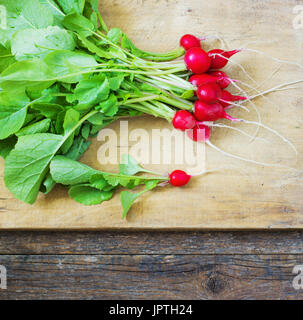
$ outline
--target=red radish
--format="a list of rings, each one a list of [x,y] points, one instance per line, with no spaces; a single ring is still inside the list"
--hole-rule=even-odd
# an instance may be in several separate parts
[[[196,37],[192,35],[188,34],[186,34],[180,39],[180,43],[181,47],[182,47],[187,51],[192,48],[198,47],[199,49],[201,46],[201,40]]]
[[[230,84],[232,81],[236,82],[233,80],[232,80],[228,77],[226,73],[222,71],[212,71],[214,72],[210,72],[209,74],[217,79],[217,82],[221,89],[226,89]]]
[[[177,187],[181,187],[187,185],[189,182],[191,178],[192,177],[185,172],[180,170],[175,170],[177,171],[172,172],[169,177],[170,178],[170,182],[173,186]]]
[[[193,115],[189,112],[184,110],[177,111],[172,122],[174,127],[177,129],[184,131],[190,129],[191,129],[196,126],[196,121]]]
[[[199,99],[200,100],[208,103],[212,103],[217,101],[217,100],[221,99],[222,95],[222,91],[220,87],[215,83],[208,83],[198,87],[197,91],[197,95]]]
[[[232,103],[238,101],[240,101],[247,100],[247,98],[242,96],[235,96],[228,92],[229,91],[223,90],[222,89],[222,94],[220,99],[219,100],[222,105],[226,108],[227,107]]]
[[[219,103],[218,102],[210,104],[211,103],[207,103],[198,100],[195,104],[194,111],[195,118],[200,121],[216,121],[220,119],[228,119],[233,121],[235,119],[231,117],[224,111],[224,107]]]
[[[209,70],[209,69],[211,65],[211,59],[205,51],[201,48],[199,48],[195,47],[187,51],[184,58],[185,63],[187,67],[187,69],[196,74],[200,74],[204,73]]]
[[[227,64],[229,60],[228,59],[237,53],[241,51],[240,50],[226,51],[219,49],[215,49],[210,51],[209,50],[208,54],[211,59],[211,69],[220,69],[224,68]]]
[[[211,129],[207,126],[200,124],[199,125],[190,130],[187,130],[187,133],[188,137],[194,141],[199,142],[205,142],[209,140],[211,132]]]
[[[190,77],[189,82],[193,85],[198,87],[205,84],[210,83],[217,83],[217,78],[213,77],[212,75],[206,74],[201,74],[199,75],[194,75]]]

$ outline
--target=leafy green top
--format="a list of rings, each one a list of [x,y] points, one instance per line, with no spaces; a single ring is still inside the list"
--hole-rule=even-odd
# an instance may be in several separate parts
[[[131,189],[141,185],[145,185],[145,190],[135,195],[123,190],[121,197],[125,216],[131,205],[139,195],[155,187],[167,178],[133,176],[140,172],[151,173],[138,165],[133,159],[126,157],[121,165],[119,174],[112,174],[91,169],[77,162],[90,145],[89,138],[95,136],[100,130],[119,118],[137,116],[145,113],[171,120],[175,113],[176,108],[191,109],[193,103],[183,100],[192,97],[191,86],[177,73],[185,70],[184,64],[158,64],[150,61],[164,61],[171,60],[183,54],[182,50],[161,54],[155,54],[139,50],[119,28],[108,29],[98,10],[98,0],[0,0],[0,4],[6,7],[8,28],[0,30],[0,154],[5,160],[4,180],[6,185],[15,197],[30,204],[34,203],[40,191],[44,193],[49,193],[57,182],[69,186],[71,197],[84,204],[97,204],[110,199],[116,189],[121,187]],[[76,170],[68,171],[72,166]]]

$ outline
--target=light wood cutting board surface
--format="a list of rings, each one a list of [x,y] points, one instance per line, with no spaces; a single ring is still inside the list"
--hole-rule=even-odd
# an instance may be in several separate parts
[[[122,222],[119,194],[112,200],[99,206],[85,207],[69,199],[66,190],[58,186],[48,197],[41,195],[34,206],[24,204],[14,198],[6,189],[3,182],[3,160],[0,164],[1,171],[0,190],[0,229],[181,229],[278,229],[303,228],[303,177],[300,171],[289,170],[276,167],[265,167],[249,164],[220,155],[215,151],[207,148],[207,170],[219,169],[218,172],[194,179],[188,187],[181,189],[169,188],[159,188],[143,197],[135,204],[127,219]],[[302,63],[303,51],[303,29],[293,29],[294,8],[300,2],[280,0],[260,1],[215,0],[211,1],[197,0],[148,0],[124,0],[114,1],[106,0],[101,2],[100,7],[105,20],[112,27],[121,27],[138,46],[148,50],[163,51],[176,48],[181,35],[187,33],[202,35],[218,35],[224,39],[230,48],[244,47],[264,51],[266,55]],[[260,130],[259,136],[270,141],[268,142],[257,140],[252,143],[246,138],[225,129],[216,130],[211,141],[226,151],[267,163],[278,163],[302,170],[303,138],[303,94],[301,89],[292,89],[269,95],[267,100],[260,98],[254,101],[261,114],[263,123],[277,130],[295,144],[299,152],[298,158],[287,145],[266,131]],[[241,63],[253,78],[266,89],[285,82],[303,78],[303,70],[297,66],[282,64],[278,73],[272,79],[265,81],[280,64],[265,56],[251,52],[244,52],[233,59],[237,63]],[[83,162],[102,170],[115,170],[116,166],[104,166],[96,159],[103,142],[94,139],[91,148],[83,158]],[[148,117],[133,119],[129,122],[130,129],[141,128],[148,129],[170,127],[167,122]],[[258,86],[243,73],[234,63],[228,70],[232,77],[246,82],[253,86]],[[230,113],[234,116],[258,120],[252,105],[248,105],[250,112],[234,110]],[[252,135],[256,131],[256,126],[240,126]],[[177,167],[171,166],[155,167],[163,172]],[[115,123],[110,127],[118,132],[120,123]],[[212,47],[219,46],[219,42],[208,42]],[[118,143],[117,147],[119,151],[123,146]],[[151,168],[156,166],[146,165]]]

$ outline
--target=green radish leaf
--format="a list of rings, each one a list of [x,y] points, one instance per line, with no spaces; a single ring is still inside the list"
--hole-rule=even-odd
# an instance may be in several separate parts
[[[63,154],[67,153],[71,147],[73,143],[75,134],[74,129],[77,125],[80,119],[80,113],[73,109],[70,109],[66,112],[63,124],[64,134],[67,135],[69,134],[69,138],[65,141],[62,147],[62,150]]]
[[[137,176],[129,176],[121,174],[104,172],[95,170],[83,164],[73,160],[69,159],[64,156],[56,156],[53,160],[50,166],[53,179],[58,183],[65,185],[72,185],[92,182],[93,184],[97,181],[100,176],[102,176],[102,180],[105,179],[112,187],[116,187],[120,185],[131,189],[139,185],[145,184],[149,181],[157,181],[159,182],[168,180],[165,178],[143,177]],[[93,180],[90,179],[94,176]]]
[[[119,109],[118,101],[117,97],[113,94],[111,94],[107,100],[103,102],[102,102],[97,106],[95,108],[96,110],[100,110],[107,116],[113,117],[118,111]]]
[[[30,0],[32,1],[22,0],[15,1],[9,0],[1,0],[0,4],[6,8],[7,22],[9,28],[3,29],[0,28],[0,43],[9,49],[10,45],[10,41],[14,33],[19,30],[28,29],[33,29],[46,28],[53,25],[54,19],[52,12],[49,8],[43,5],[37,0]]]
[[[44,57],[49,53],[55,50],[69,50],[73,51],[75,49],[76,45],[73,35],[69,31],[62,29],[57,26],[52,26],[42,29],[28,29],[17,31],[13,36],[11,43],[12,52],[18,61],[24,60],[28,60],[34,58],[40,58]]]
[[[53,85],[54,84],[54,80],[50,81],[40,82],[34,83],[30,83],[30,86],[27,86],[25,82],[26,92],[28,96],[29,96],[31,100],[36,100],[40,102],[38,103],[47,103],[56,102],[57,98],[57,97],[53,95],[59,92],[55,89],[57,86],[57,84]]]
[[[46,81],[34,83],[35,82],[28,82],[28,85],[26,82],[22,83],[20,83],[20,87],[24,87],[26,90],[26,92],[30,99],[33,100],[39,101],[41,103],[55,101],[57,97],[51,97],[54,99],[50,99],[50,95],[47,90],[54,85],[55,81],[56,80],[52,80],[50,81]]]
[[[107,182],[102,174],[95,174],[97,175],[93,175],[90,179],[90,185],[99,190],[103,190],[107,187],[109,186]]]
[[[19,138],[14,150],[12,150],[6,159],[4,174],[4,178],[6,186],[14,195],[18,199],[31,204],[34,203],[38,195],[39,190],[44,179],[49,170],[49,166],[52,160],[64,144],[78,127],[94,113],[89,113],[81,119],[77,125],[73,129],[69,129],[64,136],[46,133],[23,136]]]
[[[85,141],[86,140],[87,140],[90,134],[91,127],[89,123],[87,123],[82,127],[81,134]]]
[[[110,185],[114,187],[119,186],[119,185],[128,189],[132,189],[140,185],[145,184],[147,181],[155,179],[154,178],[140,177],[128,175],[116,174],[103,173],[103,175],[105,179]]]
[[[132,193],[128,191],[123,191],[120,196],[121,202],[123,209],[122,219],[125,219],[129,211],[134,203],[145,191],[138,193]]]
[[[77,124],[79,122],[80,116],[79,112],[73,109],[70,109],[66,112],[64,120],[63,127],[65,131],[65,134],[68,134],[71,130],[72,132],[74,128]]]
[[[94,30],[97,30],[98,28],[98,17],[96,13],[94,11],[90,16],[90,21],[92,22],[94,26]]]
[[[111,46],[107,49],[108,53],[113,57],[111,58],[126,59],[127,59],[127,55],[122,51],[121,50],[121,49]]]
[[[63,112],[58,113],[55,124],[55,131],[58,135],[59,134],[63,135],[64,131],[63,125],[66,113],[66,111],[61,111]]]
[[[71,102],[78,101],[78,105],[88,106],[92,106],[95,104],[108,99],[110,91],[109,83],[106,77],[104,80],[98,79],[94,79],[84,80],[80,81],[75,90],[73,94],[68,97],[68,101]]]
[[[57,119],[57,115],[61,112],[65,110],[64,109],[61,105],[49,103],[36,103],[30,106],[31,109],[37,111],[42,115],[49,119],[53,120]]]
[[[44,58],[44,62],[52,69],[51,77],[48,77],[48,80],[55,80],[58,78],[65,77],[59,80],[68,83],[75,83],[81,80],[84,77],[80,74],[75,76],[75,74],[92,70],[92,69],[98,65],[98,64],[93,56],[85,53],[80,52],[76,52],[64,50],[58,50],[49,54]],[[68,75],[72,75],[69,78]]]
[[[122,82],[123,82],[125,77],[124,74],[119,74],[119,75],[109,78],[109,82],[110,88],[111,90],[116,91],[121,87]]]
[[[53,179],[58,183],[65,185],[75,185],[80,184],[89,183],[91,177],[99,172],[83,164],[71,159],[67,158],[63,156],[56,156],[52,161],[50,167],[50,171]]]
[[[32,1],[27,1],[26,4],[20,14],[20,20],[23,20],[27,28],[37,28],[35,29],[44,28],[53,25],[54,19],[54,18],[50,10],[44,6],[37,0],[30,0]]]
[[[134,203],[140,196],[149,191],[157,187],[160,181],[158,180],[151,180],[146,182],[146,189],[138,193],[132,193],[128,191],[125,191],[121,192],[121,202],[123,209],[122,219],[125,219],[129,211]]]
[[[121,47],[128,50],[133,53],[136,49],[136,48],[130,39],[124,34],[123,34],[121,43]],[[139,55],[136,56],[140,57],[140,53]]]
[[[108,32],[107,36],[111,42],[116,43],[114,44],[118,44],[120,41],[123,33],[122,32],[119,28],[113,28]]]
[[[61,91],[71,91],[71,89],[64,87],[71,86],[71,84],[64,83],[60,82],[60,84],[56,83],[50,87],[47,88],[42,91],[38,91],[28,90],[27,93],[29,92],[34,95],[34,98],[36,95],[36,99],[39,98],[39,104],[55,104],[60,106],[62,111],[63,109],[64,111],[66,103],[65,99],[66,98],[61,96],[63,92]],[[35,104],[37,103],[36,101]]]
[[[4,47],[5,46],[0,45],[0,73],[2,72],[8,67],[12,64],[16,62],[15,58],[14,57],[11,52],[11,50]]]
[[[100,58],[111,59],[112,59],[112,57],[109,53],[97,46],[91,41],[89,40],[85,37],[80,34],[77,34],[77,36],[84,46],[86,48],[92,53],[97,54]]]
[[[73,144],[69,150],[65,155],[65,157],[66,157],[73,160],[79,160],[81,157],[89,147],[91,144],[91,142],[89,141],[85,141],[82,137],[78,137],[74,140]]]
[[[139,111],[135,110],[128,110],[127,114],[126,115],[126,116],[135,117],[143,115],[143,113]]]
[[[123,34],[121,42],[121,47],[128,50],[133,54],[140,58],[140,57],[144,57],[144,52],[136,47],[130,39],[124,34]]]
[[[13,193],[16,198],[28,203],[33,204],[37,198],[41,184],[46,176],[50,162],[61,146],[64,139],[64,137],[52,134],[44,133],[43,134],[39,134],[24,136],[20,137],[15,147],[15,149],[10,152],[6,159],[4,174],[5,183],[8,189]]]
[[[56,183],[52,178],[52,177],[49,172],[41,185],[40,190],[41,192],[46,195],[46,194],[50,193],[53,189],[55,187]]]
[[[65,28],[72,31],[77,33],[84,37],[88,37],[92,35],[95,30],[96,32],[94,25],[90,20],[83,16],[79,14],[74,12],[66,16],[62,22]]]
[[[61,28],[62,24],[62,20],[64,19],[65,15],[63,11],[61,9],[55,2],[54,0],[38,0],[42,6],[51,12],[54,18],[54,25],[60,26]]]
[[[113,196],[113,192],[109,191],[101,191],[92,187],[88,185],[77,185],[79,186],[74,186],[70,188],[69,192],[69,196],[77,202],[88,206],[101,204],[102,202],[110,200]]]
[[[38,121],[37,119],[38,115],[33,113],[28,113],[25,120],[23,127],[24,125],[24,127],[30,125],[28,124],[35,122],[33,121]],[[21,129],[18,131],[19,132]]]
[[[18,131],[16,134],[17,137],[34,134],[39,133],[47,133],[50,127],[51,121],[50,119],[45,119],[43,120],[27,126]]]
[[[0,84],[6,81],[16,81],[14,82],[26,81],[27,83],[45,81],[56,80],[56,78],[52,71],[51,66],[48,66],[44,61],[40,60],[30,60],[28,61],[19,61],[11,65],[3,72],[0,77]]]
[[[145,169],[141,167],[135,159],[129,155],[124,154],[122,158],[122,162],[119,166],[120,173],[124,175],[134,175],[141,172],[145,172]]]
[[[108,29],[99,12],[98,5],[99,7],[99,0],[88,0],[88,1],[90,4],[92,9],[96,14],[98,17],[100,25],[100,29],[106,32],[108,31]]]
[[[141,181],[138,179],[136,179],[134,180],[129,177],[128,176],[120,175],[104,174],[103,176],[105,179],[111,186],[116,187],[120,185],[124,187],[126,187],[133,181],[135,181],[136,186],[138,186],[139,185]]]
[[[26,96],[24,92],[14,92],[14,94],[10,94],[10,92],[1,92],[0,95],[0,141],[19,131],[22,127],[26,120],[26,118],[29,101],[28,97]]]
[[[131,96],[129,92],[125,92],[120,90],[118,93],[118,97],[121,99],[123,99],[123,103],[125,103]]]
[[[0,140],[0,156],[5,159],[11,151],[12,150],[13,150],[17,142],[17,140],[16,136],[12,136],[4,140]]]
[[[0,139],[2,140],[19,131],[19,130],[23,125],[25,121],[27,113],[27,106],[21,107],[23,108],[15,107],[10,107],[0,106]]]
[[[151,181],[159,183],[164,181],[168,179],[161,178],[157,179],[153,177],[149,177],[133,176],[129,175],[115,174],[103,173],[103,175],[105,179],[111,186],[115,187],[119,186],[119,185],[128,189],[133,189],[138,186],[141,185],[146,185],[147,183],[151,183]]]
[[[151,181],[146,181],[145,186],[146,184],[146,190],[149,191],[157,187],[160,182],[159,180],[149,180]]]
[[[105,120],[107,119],[104,114],[103,115],[100,111],[100,113],[98,113],[91,117],[88,121],[90,123],[95,126],[104,126]]]
[[[75,11],[77,13],[81,15],[83,11],[85,3],[85,0],[55,0],[62,9],[65,14],[67,14],[71,13]]]

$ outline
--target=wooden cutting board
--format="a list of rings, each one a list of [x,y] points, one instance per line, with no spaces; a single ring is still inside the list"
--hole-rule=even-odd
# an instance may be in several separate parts
[[[249,164],[223,156],[207,147],[207,170],[219,169],[218,172],[194,179],[187,188],[179,189],[168,187],[147,194],[136,203],[126,220],[121,221],[121,207],[118,194],[110,201],[99,206],[85,207],[70,200],[65,189],[59,187],[47,196],[41,195],[35,205],[31,206],[14,199],[3,184],[3,161],[1,162],[0,199],[0,229],[138,229],[202,229],[280,229],[303,228],[303,177],[300,171],[287,170],[275,167],[265,167]],[[236,0],[215,0],[211,1],[197,0],[149,0],[123,0],[117,1],[103,0],[100,6],[102,14],[109,25],[122,28],[135,42],[138,46],[150,50],[162,51],[176,48],[181,34],[190,33],[201,35],[216,35],[222,37],[231,48],[245,47],[264,51],[267,56],[249,52],[243,53],[234,58],[235,63],[241,63],[263,90],[284,82],[303,78],[303,70],[296,66],[283,64],[278,72],[269,80],[267,79],[280,64],[267,57],[272,56],[302,63],[303,49],[302,50],[303,29],[293,29],[293,21],[296,15],[293,11],[297,1],[273,0],[268,1]],[[227,129],[219,129],[214,132],[212,142],[224,150],[263,162],[284,164],[302,171],[303,135],[303,95],[301,89],[293,89],[269,95],[267,99],[260,98],[254,101],[262,116],[263,123],[272,128],[276,129],[295,144],[299,152],[298,158],[287,145],[266,131],[261,130],[258,136],[270,141],[257,140],[253,143],[247,138]],[[117,170],[117,166],[105,166],[100,163],[97,156],[104,142],[94,139],[91,148],[81,161],[98,169]],[[154,128],[170,128],[167,122],[149,117],[129,121],[130,130],[141,127],[150,131]],[[246,82],[256,87],[256,83],[249,79],[234,63],[228,70],[232,77]],[[247,113],[238,109],[231,111],[232,116],[243,117],[252,120],[258,120],[252,105],[248,105],[251,111]],[[177,165],[159,166],[146,165],[163,172],[177,168]],[[251,134],[257,129],[253,126],[237,126]],[[119,133],[119,122],[110,127]],[[219,42],[209,42],[210,47],[218,46]],[[116,146],[119,152],[124,146],[118,142]]]

